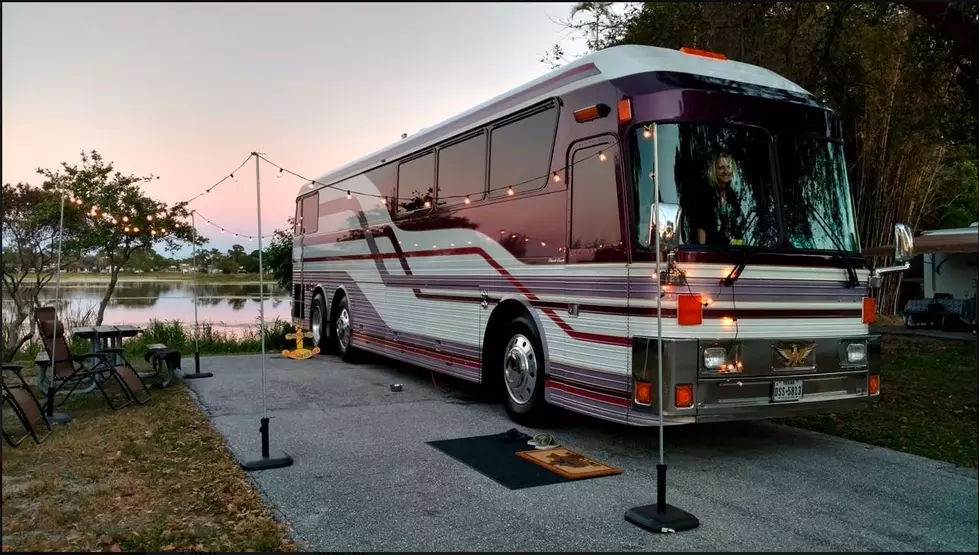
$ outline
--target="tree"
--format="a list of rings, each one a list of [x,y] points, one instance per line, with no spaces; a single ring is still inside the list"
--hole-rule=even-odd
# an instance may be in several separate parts
[[[43,187],[64,189],[75,195],[70,210],[74,217],[82,218],[85,224],[80,230],[78,238],[81,248],[98,251],[105,256],[109,269],[110,279],[97,313],[96,325],[102,325],[105,310],[117,284],[118,275],[136,252],[150,250],[155,244],[161,244],[171,251],[175,250],[183,243],[192,243],[193,231],[186,221],[189,215],[184,202],[169,206],[144,194],[140,187],[141,183],[149,183],[158,178],[154,176],[138,177],[134,175],[125,175],[115,170],[113,162],[106,163],[98,151],[81,152],[81,167],[63,162],[59,171],[38,168],[37,172],[47,178]],[[206,238],[198,238],[198,244],[205,244]]]
[[[34,187],[24,183],[4,184],[2,188],[2,210],[3,274],[2,281],[6,295],[12,302],[14,310],[3,309],[3,360],[8,362],[35,333],[33,310],[41,306],[40,293],[56,275],[57,265],[61,199],[58,192]],[[62,267],[80,259],[80,250],[75,235],[81,220],[68,212],[66,200],[65,230],[62,239]]]
[[[265,271],[269,272],[284,289],[291,289],[293,268],[293,237],[291,232],[277,229],[274,233],[269,245],[262,254],[262,262]],[[294,218],[289,218],[290,230],[293,226]]]

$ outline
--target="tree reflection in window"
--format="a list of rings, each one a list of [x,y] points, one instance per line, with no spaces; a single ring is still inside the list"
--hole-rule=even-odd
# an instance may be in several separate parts
[[[742,126],[682,123],[657,125],[656,131],[658,138],[662,201],[669,202],[677,195],[683,208],[682,237],[685,244],[699,244],[697,228],[705,228],[708,245],[732,245],[776,247],[780,239],[775,212],[774,191],[772,182],[769,135],[764,130]],[[722,232],[718,220],[717,190],[709,181],[710,169],[719,154],[728,154],[733,159],[734,173],[729,186],[734,195],[726,196],[736,208],[730,212],[728,232]],[[637,140],[643,140],[642,136],[637,135]],[[648,212],[649,207],[639,208]]]
[[[849,252],[860,252],[844,159],[843,146],[826,140],[789,135],[780,135],[777,142],[780,178],[782,184],[784,211],[788,240],[792,247],[819,250],[837,250],[834,240]]]

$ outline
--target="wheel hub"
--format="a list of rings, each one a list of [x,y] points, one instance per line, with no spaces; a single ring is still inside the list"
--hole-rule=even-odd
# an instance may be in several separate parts
[[[336,326],[337,330],[337,337],[341,347],[344,351],[347,349],[349,340],[349,330],[350,322],[349,315],[346,308],[343,308],[337,318]]]
[[[508,343],[503,362],[504,377],[509,396],[518,404],[525,404],[531,400],[536,384],[538,370],[536,357],[532,343],[522,335],[515,335]]]

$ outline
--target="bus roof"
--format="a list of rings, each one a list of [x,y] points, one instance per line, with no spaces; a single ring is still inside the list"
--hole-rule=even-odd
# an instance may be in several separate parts
[[[466,111],[335,169],[315,179],[317,183],[330,185],[387,162],[450,138],[470,128],[479,126],[559,94],[566,94],[584,87],[633,75],[652,72],[672,72],[698,75],[768,87],[805,95],[810,94],[797,84],[772,71],[752,64],[716,58],[659,47],[636,45],[620,45],[589,54],[545,74],[538,78],[488,100]],[[297,197],[312,192],[304,184],[299,190]]]

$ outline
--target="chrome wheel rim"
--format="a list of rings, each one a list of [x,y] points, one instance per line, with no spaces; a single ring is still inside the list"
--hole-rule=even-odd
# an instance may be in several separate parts
[[[318,302],[314,303],[311,318],[311,326],[313,335],[314,345],[318,347],[321,343],[322,335],[322,317]]]
[[[342,351],[347,351],[349,340],[350,318],[346,307],[341,309],[341,310],[337,318],[336,325],[337,337]]]
[[[538,375],[538,365],[533,345],[529,339],[522,335],[518,334],[510,339],[504,354],[504,377],[509,397],[517,404],[522,405],[527,404],[533,397]]]

